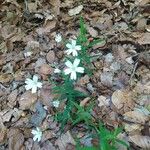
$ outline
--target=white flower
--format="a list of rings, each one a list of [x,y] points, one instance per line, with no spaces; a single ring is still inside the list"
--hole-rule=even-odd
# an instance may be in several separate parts
[[[37,89],[37,88],[41,88],[42,87],[42,83],[40,82],[38,82],[38,76],[34,75],[33,78],[33,80],[28,78],[27,78],[25,82],[27,85],[25,85],[26,90],[28,90],[32,89],[32,93],[36,93]]]
[[[37,139],[38,143],[41,139],[42,137],[42,132],[37,126],[35,130],[31,130],[33,131],[31,132],[33,135],[33,140],[36,141]]]
[[[54,73],[60,73],[62,71],[60,69],[56,68],[54,71]]]
[[[58,43],[62,41],[62,38],[61,34],[57,34],[55,37],[55,41]]]
[[[54,107],[58,108],[60,103],[58,100],[56,100],[52,102]]]
[[[66,44],[66,48],[67,46],[68,50],[66,50],[67,55],[70,55],[72,53],[73,56],[77,56],[78,55],[77,51],[81,50],[81,46],[80,45],[76,45],[76,41],[75,40],[71,40],[71,45],[70,43]]]
[[[80,62],[80,60],[76,58],[73,63],[73,64],[69,61],[68,60],[65,64],[68,68],[67,67],[64,71],[65,75],[72,74],[70,76],[71,80],[76,80],[77,76],[76,78],[76,72],[83,73],[84,73],[84,68],[82,67],[78,67],[78,66]]]

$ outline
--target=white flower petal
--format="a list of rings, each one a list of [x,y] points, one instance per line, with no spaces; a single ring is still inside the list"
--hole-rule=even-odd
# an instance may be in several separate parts
[[[73,65],[69,60],[65,62],[65,65],[70,68],[72,68]]]
[[[84,68],[82,67],[77,67],[76,70],[76,72],[83,73],[84,73]]]
[[[25,89],[28,90],[32,89],[33,88],[29,85],[25,85]]]
[[[65,75],[67,75],[71,73],[71,70],[68,68],[64,70]]]
[[[66,52],[68,56],[69,55],[73,52],[67,50]]]
[[[56,68],[54,71],[54,73],[60,73],[62,71],[60,69]]]
[[[36,130],[32,130],[31,133],[33,134],[37,134],[37,131]]]
[[[66,46],[69,50],[70,49],[72,48],[72,45],[69,43],[67,43]]]
[[[37,86],[33,86],[35,87],[32,87],[32,93],[36,93],[37,89]]]
[[[70,79],[71,77],[71,80],[76,80],[76,73],[77,72],[73,71],[71,73]]]
[[[77,50],[81,50],[81,47],[82,46],[78,45],[74,48]]]
[[[32,80],[28,78],[25,80],[26,85],[27,84],[29,83],[32,82]]]
[[[81,60],[76,58],[74,61],[73,66],[76,67],[79,65],[80,61]]]
[[[39,126],[38,128],[37,126],[36,129],[39,133],[40,129]]]
[[[33,140],[36,141],[37,137],[35,136],[34,135]]]
[[[72,53],[72,55],[75,56],[73,57],[78,56],[78,54],[76,50],[75,49]]]

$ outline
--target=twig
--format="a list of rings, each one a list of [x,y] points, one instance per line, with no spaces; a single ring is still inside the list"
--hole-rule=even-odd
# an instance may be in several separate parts
[[[25,9],[28,13],[29,12],[28,5],[28,4],[27,0],[24,0],[25,5]]]
[[[134,66],[132,73],[130,77],[130,83],[131,81],[131,80],[133,77],[135,73],[136,67],[137,69],[138,61]]]

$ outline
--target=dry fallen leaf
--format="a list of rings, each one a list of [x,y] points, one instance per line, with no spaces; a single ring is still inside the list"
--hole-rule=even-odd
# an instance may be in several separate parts
[[[49,74],[50,75],[53,71],[54,70],[50,65],[46,64],[44,64],[40,67],[40,71],[39,72],[43,79],[43,80],[47,80]]]
[[[118,138],[118,139],[123,141],[129,146],[130,145],[128,141],[127,136],[125,133],[121,133],[117,136]],[[127,150],[128,148],[124,145],[118,142],[117,144],[116,142],[116,146],[118,150]]]
[[[143,6],[147,4],[148,2],[149,4],[149,0],[136,0],[135,3],[136,5]]]
[[[130,124],[124,123],[124,127],[126,132],[130,132],[131,133],[136,131],[140,131],[144,128],[139,124]]]
[[[133,104],[131,96],[129,92],[130,91],[126,91],[122,90],[123,91],[119,90],[117,90],[113,93],[112,98],[112,102],[115,106],[116,108],[120,109],[125,105],[129,106],[128,107],[132,106],[132,102]]]
[[[13,121],[17,121],[20,117],[22,113],[22,110],[19,110],[16,108],[12,109],[8,109],[0,112],[1,117],[4,123],[5,122],[9,122],[11,119],[12,123]]]
[[[37,10],[38,5],[37,7],[37,1],[33,2],[28,2],[28,6],[29,12],[36,12]]]
[[[97,29],[96,31],[93,27],[91,27],[87,26],[87,30],[92,37],[97,37],[98,35]]]
[[[150,118],[143,113],[143,112],[136,110],[127,112],[124,114],[124,118],[131,121],[140,123],[144,124],[146,120],[147,122],[149,119]]]
[[[78,6],[74,8],[69,10],[68,13],[70,16],[73,16],[78,14],[82,11],[83,7],[83,5],[79,5],[81,6]]]
[[[36,102],[37,98],[37,95],[36,94],[32,94],[31,91],[26,91],[25,93],[21,95],[20,99],[18,100],[19,104],[19,108],[22,110],[30,109],[32,105]]]
[[[47,75],[52,73],[52,69],[50,65],[46,64],[43,64],[40,68],[40,73],[44,75]]]
[[[39,149],[44,150],[56,150],[56,149],[53,145],[48,139],[47,141],[43,143],[41,148]]]
[[[56,141],[56,143],[58,146],[60,150],[66,150],[66,147],[68,143],[75,145],[75,142],[71,134],[70,135],[70,131],[65,132],[67,133],[61,135]]]
[[[17,129],[10,129],[8,133],[8,140],[9,138],[8,143],[9,150],[23,150],[24,148],[23,144],[24,142],[24,136],[21,132],[21,130]]]
[[[113,85],[113,73],[109,72],[105,72],[107,71],[103,72],[100,76],[101,81],[103,85],[110,87]]]
[[[46,130],[43,134],[41,142],[42,141],[43,142],[51,139],[55,137],[56,136],[52,130]]]
[[[60,0],[49,0],[49,3],[54,7],[51,8],[53,12],[55,15],[56,16],[60,14],[60,10],[61,2]]]
[[[0,77],[0,81],[2,84],[11,82],[13,79],[13,75],[11,74],[1,74]]]
[[[55,96],[55,95],[50,92],[51,91],[51,87],[49,86],[45,87],[44,86],[41,90],[40,95],[41,98],[40,99],[45,106],[51,107],[52,102]]]
[[[134,136],[129,136],[129,140],[140,147],[148,150],[150,149],[150,137],[148,136],[136,135],[132,135]]]
[[[145,44],[150,44],[150,33],[148,32],[144,32],[146,33],[143,33],[141,37],[137,39],[137,42],[142,45]]]
[[[145,18],[142,18],[138,20],[137,25],[137,29],[140,30],[145,30],[147,21]]]
[[[54,51],[49,51],[46,56],[47,61],[51,64],[52,63],[54,63],[55,59],[56,59]]]
[[[17,89],[13,91],[9,94],[11,95],[8,95],[8,104],[12,109],[16,104],[16,99],[18,94],[18,90]]]
[[[106,107],[109,106],[110,102],[109,104],[109,99],[108,99],[105,97],[101,95],[101,96],[98,97],[98,100],[99,104],[98,105],[99,107],[104,106]]]
[[[88,75],[86,75],[82,77],[78,80],[77,85],[83,86],[89,83],[89,79],[90,79]]]

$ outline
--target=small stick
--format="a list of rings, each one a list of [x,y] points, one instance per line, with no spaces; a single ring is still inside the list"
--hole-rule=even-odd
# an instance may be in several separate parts
[[[130,83],[131,81],[131,80],[133,77],[135,73],[136,67],[137,69],[138,61],[134,66],[132,73],[130,77]]]
[[[24,0],[25,5],[25,9],[28,13],[29,12],[28,5],[28,4],[27,0]]]

